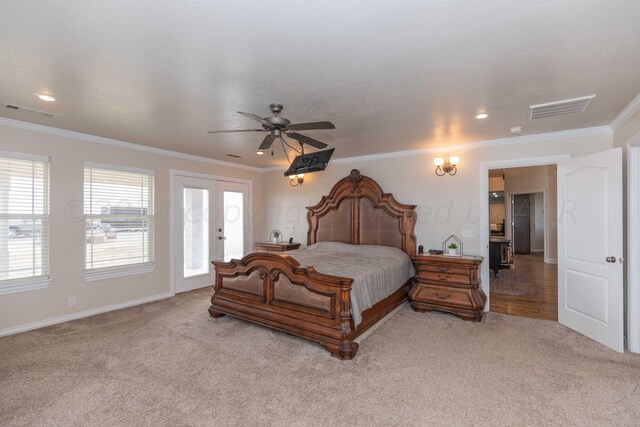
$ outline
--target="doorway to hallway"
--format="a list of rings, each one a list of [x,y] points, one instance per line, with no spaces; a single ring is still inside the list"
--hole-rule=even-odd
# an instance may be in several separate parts
[[[490,246],[490,310],[511,315],[558,321],[558,292],[557,267],[555,263],[557,243],[557,229],[555,192],[556,182],[556,165],[538,166],[489,170]],[[555,199],[548,200],[548,194]]]

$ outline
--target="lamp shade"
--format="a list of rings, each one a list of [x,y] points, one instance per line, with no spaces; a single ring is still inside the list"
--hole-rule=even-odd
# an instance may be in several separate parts
[[[442,166],[444,163],[444,159],[440,157],[436,157],[438,158],[434,158],[433,162],[435,166]]]

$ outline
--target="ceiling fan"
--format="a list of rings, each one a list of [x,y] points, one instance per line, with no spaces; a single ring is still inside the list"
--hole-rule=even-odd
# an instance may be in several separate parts
[[[269,107],[273,115],[269,117],[262,118],[254,114],[238,111],[236,112],[242,115],[258,122],[262,125],[262,129],[223,130],[208,131],[209,134],[220,133],[251,132],[269,132],[260,145],[258,151],[268,150],[272,145],[275,140],[280,139],[284,142],[281,135],[285,135],[291,138],[297,140],[301,147],[305,144],[321,149],[327,147],[327,144],[299,133],[297,131],[328,129],[335,129],[335,125],[328,121],[301,123],[291,124],[290,120],[280,116],[280,112],[284,109],[281,104],[273,103]]]

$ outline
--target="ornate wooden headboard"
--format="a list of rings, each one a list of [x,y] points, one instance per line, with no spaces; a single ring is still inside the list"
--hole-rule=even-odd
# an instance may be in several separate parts
[[[328,196],[324,196],[317,205],[308,207],[308,233],[307,244],[313,244],[324,241],[333,241],[349,243],[398,247],[410,256],[416,254],[416,238],[414,232],[417,216],[415,210],[416,206],[399,203],[390,193],[383,193],[382,189],[373,179],[361,175],[358,169],[353,169],[349,176],[342,179],[335,184]]]

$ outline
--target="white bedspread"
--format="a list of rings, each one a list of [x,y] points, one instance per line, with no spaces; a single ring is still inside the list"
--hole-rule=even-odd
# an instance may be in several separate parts
[[[391,247],[368,245],[354,245],[336,242],[322,242],[297,250],[284,252],[297,260],[304,267],[313,266],[318,272],[355,279],[352,285],[351,300],[352,315],[356,326],[361,323],[362,319],[361,313],[393,293],[414,276],[415,271],[410,257],[400,249]]]

